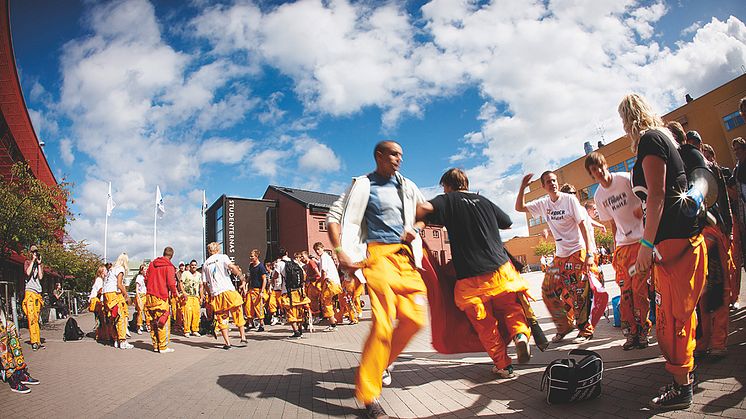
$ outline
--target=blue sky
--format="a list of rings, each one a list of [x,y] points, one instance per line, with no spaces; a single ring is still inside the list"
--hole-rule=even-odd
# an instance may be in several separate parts
[[[269,183],[336,193],[341,192],[351,177],[372,170],[371,148],[380,139],[395,139],[404,146],[404,172],[431,196],[438,191],[437,180],[446,168],[457,165],[468,170],[472,185],[512,214],[515,229],[503,235],[526,234],[525,218],[511,210],[520,174],[552,168],[581,155],[583,141],[597,142],[599,126],[608,141],[622,134],[615,106],[623,94],[633,91],[644,93],[662,114],[681,105],[686,92],[696,97],[740,75],[746,62],[746,30],[743,1],[534,1],[524,0],[461,2],[450,0],[395,2],[355,1],[193,1],[189,2],[132,0],[109,2],[11,1],[11,20],[16,58],[26,102],[54,173],[75,183],[71,237],[87,241],[102,254],[107,183],[111,181],[117,206],[109,222],[108,254],[126,251],[136,259],[151,256],[154,186],[163,190],[167,213],[159,222],[158,248],[172,243],[180,260],[201,255],[200,191],[205,188],[210,203],[223,194],[260,198]]]

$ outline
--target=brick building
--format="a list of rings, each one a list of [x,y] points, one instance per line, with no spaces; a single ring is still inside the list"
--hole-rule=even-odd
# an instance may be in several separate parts
[[[738,104],[741,98],[746,97],[746,75],[742,75],[695,99],[687,97],[687,103],[662,116],[665,121],[679,121],[686,131],[695,130],[699,132],[704,142],[711,145],[715,151],[717,160],[720,165],[733,168],[735,164],[735,157],[731,149],[730,142],[737,137],[746,137],[746,125],[738,112]],[[584,166],[585,154],[574,161],[554,170],[560,184],[567,183],[573,184],[577,190],[577,195],[581,203],[593,198],[598,185],[587,173]],[[541,232],[548,228],[543,217],[533,218],[527,213],[529,236],[510,239],[505,244],[509,251],[517,257],[526,261],[530,264],[539,264],[539,256],[534,255],[534,248],[541,239]],[[604,155],[612,172],[630,171],[636,160],[629,147],[630,141],[624,136],[602,146],[596,150]],[[538,179],[530,183],[525,198],[527,203],[546,194]],[[550,234],[548,241],[554,241]]]

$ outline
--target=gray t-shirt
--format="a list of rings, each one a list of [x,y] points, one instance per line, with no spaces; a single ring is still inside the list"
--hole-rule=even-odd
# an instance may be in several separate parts
[[[401,237],[404,231],[403,205],[399,192],[400,186],[395,176],[387,179],[374,172],[368,176],[370,183],[370,195],[367,207],[365,213],[365,219],[368,229],[367,242],[389,243],[401,243]]]

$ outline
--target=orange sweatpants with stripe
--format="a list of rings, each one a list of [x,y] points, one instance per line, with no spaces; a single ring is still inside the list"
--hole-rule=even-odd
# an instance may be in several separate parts
[[[690,238],[665,240],[660,242],[656,246],[662,258],[661,262],[653,265],[653,277],[655,281],[656,315],[656,331],[659,347],[666,361],[666,370],[673,375],[683,375],[692,371],[694,364],[693,354],[696,344],[695,338],[697,321],[695,309],[704,288],[707,269],[707,250],[704,238],[701,234]]]
[[[619,306],[621,317],[621,328],[625,334],[647,336],[653,324],[649,319],[650,305],[648,275],[642,275],[638,274],[631,277],[628,269],[635,264],[641,243],[633,244],[620,246],[615,250],[613,260],[613,267],[616,273],[616,281],[620,288],[621,297]]]
[[[582,335],[592,335],[594,328],[590,321],[591,302],[589,297],[590,285],[586,276],[582,271],[583,262],[585,258],[585,251],[581,250],[567,257],[555,257],[550,268],[546,272],[542,285],[542,297],[556,327],[557,333],[562,334],[567,334],[574,328],[573,321]]]
[[[381,378],[384,370],[395,360],[411,339],[425,323],[427,312],[426,286],[413,262],[411,252],[408,246],[400,244],[391,244],[369,243],[368,248],[369,257],[364,263],[363,273],[367,280],[372,314],[372,325],[361,355],[361,361],[357,374],[355,396],[365,405],[380,397],[382,386]],[[394,329],[394,319],[399,320]]]
[[[454,292],[454,301],[457,307],[466,313],[485,350],[498,368],[504,369],[513,363],[507,353],[507,345],[500,333],[500,323],[504,323],[505,328],[511,338],[522,332],[529,339],[530,331],[522,306],[518,300],[518,293],[522,293],[528,290],[528,285],[525,279],[520,276],[511,263],[507,262],[494,272],[473,277],[460,279],[456,282]]]
[[[706,284],[699,303],[699,323],[701,327],[702,335],[697,341],[696,351],[705,351],[709,349],[716,349],[721,350],[726,348],[727,342],[729,318],[730,280],[733,262],[730,258],[729,246],[725,235],[717,228],[708,225],[703,231],[708,255],[708,267]]]
[[[342,321],[346,315],[352,323],[357,323],[357,313],[354,304],[354,297],[355,285],[354,280],[343,280],[341,284],[342,292],[338,296],[340,310],[335,314],[335,318],[338,323]]]

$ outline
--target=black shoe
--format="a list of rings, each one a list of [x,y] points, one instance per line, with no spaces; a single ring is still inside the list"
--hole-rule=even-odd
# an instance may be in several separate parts
[[[294,331],[292,335],[288,338],[294,338],[298,339],[302,337],[302,336],[298,331]]]
[[[627,335],[626,341],[622,346],[623,350],[627,351],[636,348],[639,342],[639,340],[638,335],[631,333]]]
[[[649,345],[649,337],[645,335],[639,335],[638,337],[638,341],[636,347],[638,349],[646,349]]]
[[[21,383],[25,385],[36,385],[40,383],[40,381],[31,377],[26,368],[21,372],[20,377]]]
[[[665,387],[657,397],[653,398],[650,403],[650,407],[657,409],[676,410],[688,409],[691,405],[692,399],[692,390],[693,384],[681,385],[674,383],[671,385]]]
[[[227,350],[229,350],[233,347],[230,345],[224,345],[223,344],[222,349]]]
[[[265,330],[263,326],[261,325],[260,325],[257,330],[257,332],[264,332]]]
[[[388,419],[389,417],[385,411],[377,400],[376,400],[366,406],[367,417],[371,419]]]

